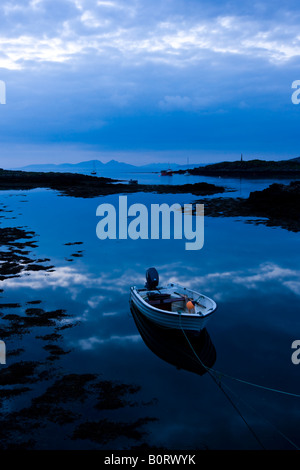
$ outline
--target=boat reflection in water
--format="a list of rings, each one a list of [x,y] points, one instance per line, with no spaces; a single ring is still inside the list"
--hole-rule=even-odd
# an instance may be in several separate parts
[[[206,368],[211,368],[214,364],[216,360],[216,350],[206,329],[202,329],[200,332],[187,331],[183,332],[179,330],[161,327],[158,326],[142,315],[140,311],[133,305],[131,305],[131,312],[138,330],[144,342],[153,353],[166,362],[175,366],[179,369],[183,369],[203,376],[207,370]]]

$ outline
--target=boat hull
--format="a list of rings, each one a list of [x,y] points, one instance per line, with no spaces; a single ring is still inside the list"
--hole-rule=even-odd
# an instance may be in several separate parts
[[[216,360],[216,350],[206,329],[204,328],[199,332],[189,331],[185,331],[185,335],[179,330],[167,328],[163,328],[151,321],[140,313],[138,309],[132,305],[131,310],[132,315],[138,330],[145,344],[156,356],[179,369],[183,369],[187,371],[195,373],[202,376],[206,373],[208,368],[212,368]]]

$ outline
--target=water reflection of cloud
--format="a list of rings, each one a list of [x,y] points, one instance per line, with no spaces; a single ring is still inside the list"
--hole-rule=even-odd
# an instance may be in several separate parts
[[[295,294],[300,296],[300,280],[296,281],[288,281],[284,282],[284,285],[288,288]]]
[[[59,287],[67,288],[71,286],[81,285],[86,287],[89,280],[89,276],[76,270],[75,268],[67,266],[61,266],[63,267],[58,267],[52,272],[44,273],[40,271],[34,272],[5,280],[5,284],[6,288],[18,289],[23,288],[29,288],[34,290],[38,290],[51,287],[55,289]]]
[[[107,292],[117,292],[123,294],[128,292],[128,286],[143,283],[144,279],[136,272],[127,270],[121,274],[115,271],[109,271],[105,273],[101,273],[96,277],[91,273],[77,270],[75,267],[65,266],[56,267],[54,272],[43,273],[39,271],[13,278],[5,280],[5,287],[12,289],[19,289],[23,288],[37,290],[48,288],[56,289],[61,288],[69,289],[71,293],[75,294],[82,288],[99,288],[103,289]],[[92,306],[101,302],[102,298],[107,300],[107,295],[104,297],[100,296],[93,296],[90,300]]]
[[[257,289],[268,288],[272,285],[280,286],[292,291],[295,295],[300,295],[300,271],[282,267],[274,263],[263,263],[256,268],[217,272],[212,272],[202,275],[198,274],[199,270],[196,266],[187,269],[181,264],[177,262],[168,266],[158,266],[161,283],[173,282],[182,284],[196,290],[201,290],[205,293],[217,296],[218,300],[235,296],[238,291],[241,296],[244,291],[240,289]],[[145,273],[135,272],[132,268],[124,271],[114,269],[110,271],[102,272],[97,276],[93,273],[82,271],[73,266],[59,266],[54,272],[45,273],[40,271],[5,280],[5,288],[10,289],[20,289],[24,288],[33,290],[50,289],[55,290],[61,288],[66,289],[74,301],[84,289],[99,289],[99,294],[94,293],[87,301],[88,307],[95,309],[105,301],[113,301],[116,295],[127,295],[131,285],[143,285]],[[114,306],[106,315],[112,315],[115,310]]]
[[[134,335],[127,335],[121,336],[117,335],[113,335],[108,338],[105,339],[101,338],[95,336],[79,340],[78,343],[79,348],[83,350],[92,350],[96,348],[97,348],[97,346],[109,343],[133,343],[142,342],[142,337],[138,334]]]
[[[92,308],[94,309],[98,307],[100,303],[104,300],[108,300],[107,299],[106,297],[102,295],[97,295],[99,296],[94,296],[89,299],[88,301],[88,305]]]
[[[169,282],[180,283],[186,286],[197,290],[202,288],[207,292],[213,293],[221,299],[222,298],[235,295],[236,291],[242,288],[247,289],[259,289],[270,284],[287,288],[295,294],[300,296],[300,270],[296,270],[285,268],[273,263],[263,263],[255,269],[238,270],[210,273],[200,276],[195,275],[191,276],[191,270],[174,269]],[[230,289],[225,288],[230,283]]]

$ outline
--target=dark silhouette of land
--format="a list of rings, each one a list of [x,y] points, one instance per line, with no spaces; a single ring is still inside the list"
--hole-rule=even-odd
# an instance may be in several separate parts
[[[287,185],[275,183],[263,190],[251,192],[248,198],[214,198],[202,200],[197,202],[205,204],[205,215],[213,217],[255,217],[254,223],[262,223],[269,226],[277,226],[295,232],[300,232],[300,181],[294,181]]]
[[[278,178],[291,178],[300,177],[300,157],[288,160],[274,161],[268,161],[257,159],[246,161],[242,159],[237,161],[229,162],[222,162],[185,170],[174,171],[174,173],[182,174],[187,172],[192,175],[213,176],[233,177],[256,178],[267,178],[271,177]]]
[[[67,196],[80,197],[86,198],[112,194],[132,193],[141,192],[172,193],[190,193],[196,195],[208,195],[225,192],[224,187],[206,183],[200,183],[180,185],[149,185],[124,182],[104,177],[99,177],[73,173],[49,172],[31,172],[7,170],[0,169],[0,190],[27,190],[37,188],[47,188],[56,190]]]

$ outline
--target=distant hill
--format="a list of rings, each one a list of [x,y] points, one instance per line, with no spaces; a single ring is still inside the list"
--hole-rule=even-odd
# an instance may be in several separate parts
[[[48,172],[52,171],[57,172],[64,171],[68,171],[73,173],[77,171],[82,172],[90,172],[94,170],[100,173],[103,171],[108,172],[153,172],[157,171],[158,172],[169,167],[169,164],[161,163],[152,163],[139,166],[114,160],[104,163],[99,160],[90,160],[77,163],[47,164],[33,164],[18,168],[14,168],[14,170],[32,171],[40,171]],[[170,165],[173,170],[178,170],[183,168],[187,168],[187,165],[180,165],[173,163]],[[199,166],[199,164],[195,165],[191,167]]]
[[[116,169],[126,171],[131,171],[137,168],[133,165],[129,164],[112,160],[106,163],[104,163],[99,160],[90,160],[77,163],[48,164],[33,164],[22,167],[17,169],[28,171],[68,171],[72,170],[72,172],[78,170],[89,170],[91,171],[95,168],[100,171],[105,168],[107,170],[109,169],[114,170]]]

